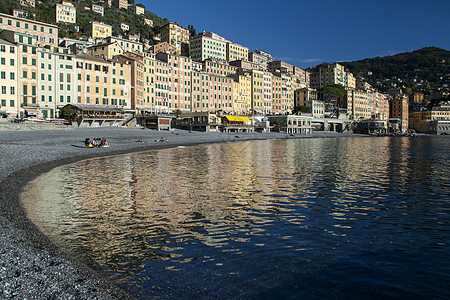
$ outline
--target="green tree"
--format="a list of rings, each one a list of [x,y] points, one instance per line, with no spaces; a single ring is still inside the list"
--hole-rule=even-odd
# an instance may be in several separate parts
[[[332,97],[338,98],[342,98],[345,96],[346,92],[345,87],[339,84],[332,84],[334,85],[329,85],[319,89],[319,91]]]
[[[63,38],[67,37],[68,35],[67,31],[64,29],[60,29],[58,32],[58,37]]]
[[[188,29],[189,31],[190,37],[196,36],[197,34],[195,29],[193,25],[188,25]]]
[[[306,106],[299,106],[295,107],[292,113],[294,114],[301,113],[311,113],[311,108]]]
[[[63,107],[60,109],[59,116],[59,117],[70,121],[73,119],[73,110],[69,107]]]
[[[173,113],[176,117],[179,117],[181,115],[182,111],[180,109],[176,109]]]
[[[338,84],[334,84],[332,85],[326,86],[318,90],[326,104],[326,109],[330,112],[334,113],[336,112],[338,118],[339,114],[338,105],[339,100],[342,100],[346,94],[346,91],[344,86]]]

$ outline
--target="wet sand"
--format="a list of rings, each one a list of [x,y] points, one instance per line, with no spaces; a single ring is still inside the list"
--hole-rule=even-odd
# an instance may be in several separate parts
[[[60,250],[54,245],[27,219],[19,198],[21,192],[26,184],[41,174],[61,165],[89,158],[156,149],[212,143],[233,142],[248,140],[324,137],[324,132],[315,133],[311,136],[287,136],[281,133],[208,133],[177,130],[172,132],[148,130],[133,128],[74,128],[69,130],[5,131],[0,132],[0,255],[0,299],[15,298],[40,299],[45,298],[68,299],[126,299],[131,297],[106,280],[104,275],[80,262]],[[107,138],[110,148],[96,148],[92,149],[84,147],[85,138],[93,139],[94,137]],[[352,136],[352,134],[326,133],[327,138],[346,136]],[[167,139],[167,142],[155,142],[161,138]],[[136,142],[141,139],[144,143]]]

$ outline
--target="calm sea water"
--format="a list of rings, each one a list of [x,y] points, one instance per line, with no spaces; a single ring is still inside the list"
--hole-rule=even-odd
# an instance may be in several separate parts
[[[358,138],[255,141],[172,149],[87,160],[57,168],[33,181],[24,192],[24,204],[30,217],[52,240],[66,250],[106,271],[113,281],[137,298],[191,299],[232,298],[359,298],[450,298],[450,181],[449,177],[450,139],[438,137],[410,138]]]

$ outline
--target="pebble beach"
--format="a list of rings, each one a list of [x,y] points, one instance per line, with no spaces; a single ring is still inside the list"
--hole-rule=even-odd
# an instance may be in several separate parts
[[[0,298],[5,299],[19,298],[24,299],[126,299],[131,297],[109,282],[97,271],[63,252],[50,242],[27,218],[20,201],[20,195],[27,182],[58,166],[89,158],[181,146],[190,146],[202,144],[236,142],[248,140],[325,137],[323,132],[314,133],[310,136],[288,136],[282,133],[223,133],[215,132],[209,133],[178,130],[168,131],[158,131],[127,127],[123,128],[114,127],[104,128],[80,128],[61,126],[57,128],[34,130],[30,127],[17,126],[10,130],[0,131],[0,192]],[[110,147],[106,148],[85,148],[84,139],[95,137],[106,138]],[[345,136],[344,134],[326,133],[327,137]],[[167,142],[156,142],[162,138]]]

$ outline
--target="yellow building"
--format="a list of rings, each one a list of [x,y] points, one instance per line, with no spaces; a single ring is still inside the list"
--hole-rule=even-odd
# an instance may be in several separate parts
[[[413,129],[419,132],[428,133],[429,131],[430,124],[435,123],[439,121],[450,121],[450,105],[442,105],[434,107],[430,110],[423,111],[413,112],[412,116],[413,118]]]
[[[123,54],[124,53],[123,48],[119,46],[117,42],[113,42],[109,43],[99,44],[89,47],[86,52],[90,55],[106,59],[112,59],[114,56]]]
[[[253,70],[249,73],[251,74],[252,84],[252,100],[251,107],[253,111],[254,114],[263,114],[265,110],[264,107],[264,72],[262,71],[257,70]]]
[[[190,37],[189,30],[175,23],[170,22],[161,28],[161,42],[168,42],[170,45],[175,47],[178,55],[182,55],[187,56],[189,51],[189,39]]]
[[[251,108],[252,92],[251,75],[247,73],[248,74],[233,74],[228,76],[234,79],[233,88],[233,103],[232,107],[235,114],[240,114],[244,115],[248,113]]]
[[[17,45],[2,39],[0,39],[0,84],[1,88],[0,101],[0,114],[12,117],[19,115],[20,117],[20,108],[18,99],[18,49]]]
[[[345,86],[347,85],[346,81],[346,74],[344,66],[343,66],[339,64],[335,63],[333,64],[327,64],[324,66],[320,67],[319,71],[320,79],[320,87],[324,87],[329,85],[338,84]]]
[[[210,100],[211,78],[209,74],[198,69],[191,70],[191,83],[192,87],[191,92],[191,111],[195,112],[206,111],[214,111],[214,108],[210,106]]]
[[[281,74],[274,74],[272,78],[272,103],[273,113],[278,114],[283,113],[282,106],[282,81]]]
[[[218,62],[210,59],[206,59],[208,60],[203,61],[203,70],[208,73],[216,75],[227,76],[231,74],[235,74],[238,68],[234,66],[228,65],[230,64]]]
[[[32,20],[20,18],[5,14],[0,13],[0,29],[2,30],[11,31],[28,35],[36,37],[37,44],[43,46],[47,45],[54,46],[58,46],[58,26],[50,24],[39,22]]]
[[[249,49],[246,47],[240,45],[233,42],[229,42],[228,41],[226,50],[227,52],[227,61],[243,60],[248,61],[249,59]]]
[[[56,6],[56,22],[59,23],[59,22],[64,23],[71,23],[75,24],[76,22],[76,7],[70,2],[66,1],[62,1],[62,3],[57,3]]]
[[[76,68],[77,104],[112,105],[119,106],[127,109],[131,109],[131,93],[132,89],[131,80],[131,64],[124,62],[120,62],[116,60],[110,61],[100,58],[84,54],[76,57]]]
[[[348,88],[355,89],[356,87],[356,79],[352,73],[348,72],[346,72],[347,82],[347,83],[346,87]]]
[[[97,22],[93,21],[95,22],[90,22],[85,28],[85,33],[91,37],[94,38],[106,38],[111,36],[112,34],[112,26],[99,22]]]
[[[363,90],[357,89],[349,89],[347,92],[347,109],[348,117],[357,120],[369,120],[372,116],[372,110],[373,104],[371,101],[371,92]]]
[[[294,91],[292,85],[292,76],[289,75],[291,74],[283,74],[282,72],[281,76],[282,82],[281,89],[282,87],[281,100],[281,109],[282,113],[291,113],[294,108]]]

